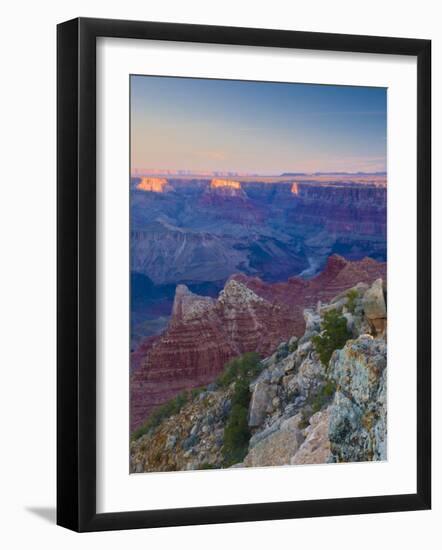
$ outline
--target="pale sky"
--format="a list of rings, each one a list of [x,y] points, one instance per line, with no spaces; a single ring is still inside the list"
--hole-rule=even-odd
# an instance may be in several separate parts
[[[272,174],[288,172],[341,171],[353,172],[386,171],[386,110],[387,92],[385,88],[353,87],[164,77],[131,76],[131,170],[154,169],[208,171],[230,171]]]

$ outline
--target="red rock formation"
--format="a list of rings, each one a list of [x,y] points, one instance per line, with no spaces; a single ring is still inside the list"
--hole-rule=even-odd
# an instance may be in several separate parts
[[[138,347],[131,353],[130,360],[130,364],[131,372],[134,372],[139,367],[154,344],[162,335],[154,335],[148,337],[144,339]]]
[[[349,261],[338,255],[333,255],[328,258],[327,263],[323,271],[311,279],[304,279],[297,277],[290,278],[287,282],[275,283],[266,283],[258,278],[252,278],[242,274],[233,275],[234,279],[246,285],[257,294],[270,302],[278,304],[282,311],[289,315],[293,321],[293,334],[300,336],[304,331],[305,327],[303,312],[304,308],[315,306],[318,301],[327,302],[342,292],[360,282],[370,284],[379,277],[386,281],[386,264],[369,258],[358,261]]]
[[[385,238],[386,232],[386,201],[387,191],[386,187],[364,186],[327,185],[301,184],[293,183],[292,192],[296,201],[292,219],[297,223],[308,226],[319,226],[324,228],[328,231],[336,234],[379,235]]]
[[[167,330],[148,350],[144,358],[133,372],[131,379],[131,424],[133,428],[137,427],[155,406],[159,405],[183,390],[209,383],[214,380],[228,360],[247,351],[255,350],[265,355],[271,352],[276,345],[291,334],[289,320],[277,304],[273,304],[260,297],[244,285],[232,279],[226,285],[217,300],[192,294],[183,284],[177,287],[171,320]],[[137,360],[140,355],[135,352]]]
[[[283,283],[266,283],[259,279],[239,274],[231,277],[217,299],[195,295],[183,285],[177,286],[172,315],[168,328],[162,336],[146,343],[143,350],[134,352],[138,366],[131,375],[131,428],[136,428],[144,421],[152,409],[170,399],[182,390],[206,384],[214,380],[229,359],[245,352],[256,351],[264,356],[270,354],[278,344],[293,335],[301,335],[304,330],[303,308],[316,305],[318,300],[325,302],[359,282],[371,283],[377,278],[386,276],[386,265],[367,258],[360,261],[350,262],[339,256],[330,256],[324,272],[309,280],[294,277]]]
[[[248,199],[247,195],[238,181],[223,179],[213,179],[202,195],[199,201],[199,206],[204,210],[208,210],[212,216],[225,220],[229,220],[235,223],[251,223],[255,224],[264,221],[265,213]]]

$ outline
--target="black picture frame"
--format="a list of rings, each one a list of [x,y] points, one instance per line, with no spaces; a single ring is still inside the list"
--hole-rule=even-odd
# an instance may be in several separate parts
[[[431,217],[431,40],[330,34],[292,31],[82,18],[58,24],[57,33],[57,141],[58,218],[57,265],[57,416],[57,524],[79,532],[278,519],[418,510],[430,509],[431,503],[431,382],[430,378],[431,344],[430,308],[431,246],[430,235]],[[417,288],[417,493],[366,497],[235,505],[109,513],[96,513],[96,261],[96,37],[108,37],[302,49],[403,55],[417,58]]]

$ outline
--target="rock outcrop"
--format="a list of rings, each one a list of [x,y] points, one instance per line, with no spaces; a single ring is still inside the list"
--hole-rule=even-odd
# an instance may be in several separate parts
[[[282,338],[288,337],[294,326],[277,305],[262,298],[240,282],[231,279],[216,300],[208,297],[201,297],[190,292],[185,285],[178,285],[176,292],[172,317],[167,330],[162,337],[155,341],[131,377],[131,425],[133,430],[143,422],[153,408],[163,403],[181,391],[209,383],[219,374],[228,360],[248,351],[256,351],[264,355],[269,354]]]
[[[296,198],[296,205],[294,211],[294,218],[297,223],[313,226],[323,226],[327,231],[338,234],[381,235],[386,236],[386,187],[331,184],[326,185],[304,184],[297,183],[292,192]]]
[[[291,457],[295,455],[300,447],[304,439],[301,430],[299,426],[303,417],[299,414],[282,421],[277,429],[264,438],[249,447],[249,451],[243,462],[243,466],[250,467],[276,466],[290,464]]]
[[[331,462],[352,462],[372,460],[386,460],[387,456],[386,439],[387,395],[386,388],[386,367],[387,353],[385,339],[375,339],[370,335],[365,334],[354,340],[349,341],[343,349],[336,351],[330,362],[330,377],[336,382],[337,390],[330,411],[329,436],[331,447]]]
[[[330,443],[328,435],[330,414],[329,408],[325,410],[316,413],[309,419],[309,424],[303,433],[305,439],[299,448],[290,460],[290,464],[294,465],[299,464],[323,464],[330,461]]]
[[[378,335],[384,332],[386,328],[386,322],[387,312],[382,279],[377,279],[369,289],[364,294],[362,306],[364,310],[366,318]]]
[[[386,264],[369,258],[365,258],[358,261],[349,261],[338,255],[333,255],[328,258],[324,271],[310,279],[304,279],[300,277],[290,277],[287,282],[275,283],[267,283],[256,277],[249,277],[242,274],[234,275],[232,278],[244,284],[259,296],[270,301],[275,302],[292,318],[296,326],[292,333],[298,336],[304,334],[305,326],[304,309],[313,307],[319,302],[326,303],[358,283],[368,285],[378,278],[385,280],[386,276]]]
[[[198,203],[199,209],[206,210],[212,217],[242,225],[244,224],[261,225],[265,219],[265,214],[264,210],[253,202],[249,200],[239,181],[224,179],[212,179],[210,183],[202,194]]]
[[[238,374],[227,386],[218,380],[188,395],[186,403],[179,412],[147,428],[131,445],[131,472],[234,467],[251,467],[387,460],[387,359],[386,331],[379,332],[369,321],[373,311],[372,295],[379,299],[383,281],[376,280],[371,286],[357,284],[316,309],[317,313],[306,311],[307,330],[300,338],[294,337],[280,343],[272,354],[260,361],[258,371],[250,381],[246,425],[235,425],[248,440],[240,461],[233,465],[225,460],[226,431],[235,409],[234,401],[242,375]],[[313,336],[323,335],[322,321],[333,309],[352,326],[347,342],[333,352],[327,364],[321,363]],[[217,310],[220,301],[192,297],[186,289],[179,288],[175,314],[179,320],[200,317]],[[235,285],[226,289],[223,300],[240,293],[236,298],[252,311],[262,303],[252,291]]]
[[[318,328],[319,317],[303,312],[305,308],[330,298],[337,293],[360,281],[370,282],[385,273],[385,265],[370,259],[365,259],[358,262],[349,262],[338,256],[333,256],[329,260],[324,272],[309,281],[293,277],[286,283],[269,284],[257,279],[235,274],[227,283],[216,299],[200,296],[190,292],[185,285],[177,285],[171,320],[165,333],[141,344],[140,348],[145,350],[145,356],[139,348],[132,354],[136,363],[131,370],[131,426],[133,430],[143,422],[152,410],[183,390],[209,383],[219,374],[228,360],[245,352],[256,351],[263,356],[270,354],[280,342],[304,333],[307,314],[307,336],[312,335],[313,323]]]
[[[224,426],[230,410],[230,392],[210,391],[204,391],[191,400],[182,410],[179,415],[173,416],[166,420],[151,434],[146,435],[131,443],[131,459],[130,464],[132,473],[203,469],[222,463],[222,451],[224,435]]]

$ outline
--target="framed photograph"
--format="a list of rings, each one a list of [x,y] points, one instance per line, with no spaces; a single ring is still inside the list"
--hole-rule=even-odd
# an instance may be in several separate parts
[[[431,505],[430,392],[430,231],[431,45],[429,40],[81,18],[58,25],[58,422],[57,523],[77,532],[429,509]]]

